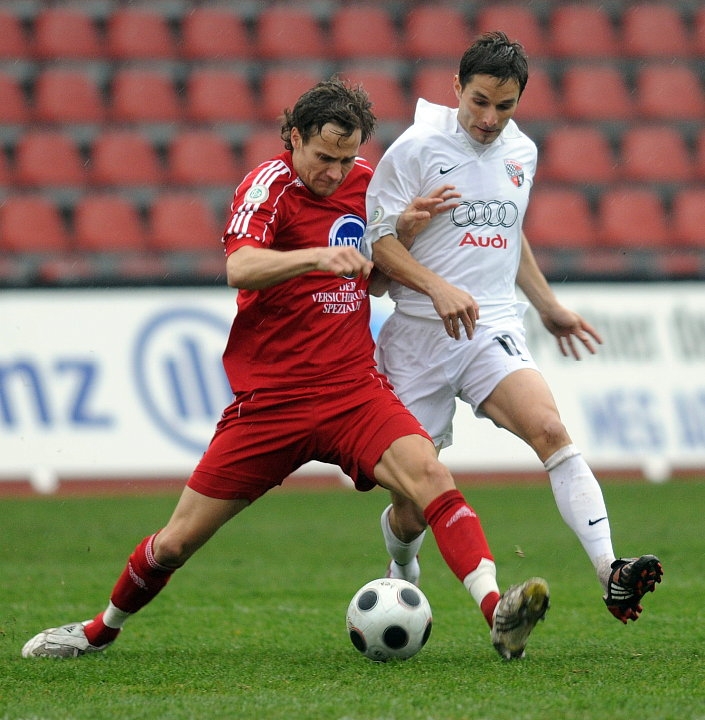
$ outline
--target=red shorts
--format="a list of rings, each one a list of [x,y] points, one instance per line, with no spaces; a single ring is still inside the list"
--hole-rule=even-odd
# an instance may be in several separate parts
[[[418,421],[399,400],[384,376],[370,372],[355,381],[341,384],[303,388],[259,391],[239,396],[224,412],[209,446],[188,482],[188,486],[201,494],[218,499],[246,499],[252,502],[272,488],[282,483],[286,477],[308,461],[316,460],[337,465],[352,478],[357,490],[370,490],[375,486],[374,469],[386,449],[398,438],[417,434],[431,440]]]

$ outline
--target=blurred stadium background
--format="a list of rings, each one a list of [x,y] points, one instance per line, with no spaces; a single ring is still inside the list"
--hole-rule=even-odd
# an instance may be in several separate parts
[[[702,279],[705,274],[705,7],[700,1],[621,1],[437,2],[309,0],[305,2],[152,0],[129,2],[106,0],[54,1],[0,0],[0,287],[147,285],[222,283],[222,258],[217,242],[234,187],[245,170],[279,149],[277,115],[314,81],[338,73],[364,85],[370,93],[382,124],[364,153],[373,163],[411,119],[416,96],[453,103],[449,85],[460,55],[476,32],[500,28],[525,45],[532,61],[530,80],[516,117],[521,126],[540,146],[539,170],[526,229],[548,278],[554,280],[643,280]]]
[[[232,314],[232,292],[225,287],[220,236],[235,186],[249,168],[280,150],[278,115],[313,83],[337,73],[365,86],[381,121],[376,136],[362,151],[372,163],[411,121],[417,96],[454,105],[451,83],[461,54],[478,32],[499,28],[525,45],[531,59],[530,78],[515,119],[539,145],[539,168],[525,228],[547,278],[560,286],[561,299],[593,322],[608,340],[597,357],[564,364],[536,315],[526,314],[530,343],[586,456],[597,470],[640,470],[642,475],[661,482],[680,469],[698,472],[705,466],[705,250],[705,9],[701,0],[478,1],[474,0],[344,2],[340,0],[275,1],[120,0],[0,0],[0,409],[0,489],[52,491],[69,478],[182,478],[191,470],[229,396],[219,359]],[[447,462],[460,471],[540,471],[527,447],[460,408],[455,420],[458,438],[472,438],[443,452]],[[373,332],[390,310],[373,304]]]

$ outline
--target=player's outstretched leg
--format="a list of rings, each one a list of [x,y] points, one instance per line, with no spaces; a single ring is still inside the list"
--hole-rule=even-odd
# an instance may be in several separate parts
[[[524,651],[530,634],[538,622],[544,618],[549,606],[549,590],[547,582],[543,578],[534,577],[520,584],[510,587],[502,596],[496,607],[491,632],[491,640],[498,653],[507,660],[524,658]]]
[[[91,621],[87,621],[72,623],[60,627],[47,629],[30,639],[22,648],[22,657],[29,658],[34,657],[71,658],[90,653],[100,652],[108,647],[112,641],[99,646],[91,645],[86,637],[84,629]]]
[[[638,558],[624,559],[618,559],[613,562],[606,593],[604,600],[609,611],[625,625],[629,620],[636,621],[643,609],[640,603],[644,595],[655,590],[656,584],[662,581],[663,569],[661,563],[655,555],[644,555]]]

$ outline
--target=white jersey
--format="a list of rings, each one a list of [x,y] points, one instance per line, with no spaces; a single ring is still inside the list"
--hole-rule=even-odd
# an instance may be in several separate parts
[[[378,164],[367,192],[367,225],[366,242],[370,245],[387,234],[396,235],[396,220],[413,198],[428,195],[444,184],[452,184],[461,195],[458,207],[451,212],[438,214],[416,238],[410,251],[417,260],[452,284],[465,290],[475,298],[480,308],[479,324],[492,324],[504,318],[523,314],[525,307],[517,308],[515,284],[521,253],[521,229],[536,169],[537,147],[511,120],[494,142],[478,151],[458,124],[456,110],[419,99],[413,124],[392,144]],[[414,316],[438,320],[430,298],[393,281],[388,291],[398,311]]]

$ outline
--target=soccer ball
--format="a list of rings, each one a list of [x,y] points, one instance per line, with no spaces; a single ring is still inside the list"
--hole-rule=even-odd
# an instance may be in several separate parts
[[[350,602],[347,612],[347,629],[354,648],[373,661],[384,662],[392,658],[407,659],[419,652],[429,639],[432,628],[432,612],[428,600],[418,587],[402,579],[381,578],[371,581],[358,590]]]

